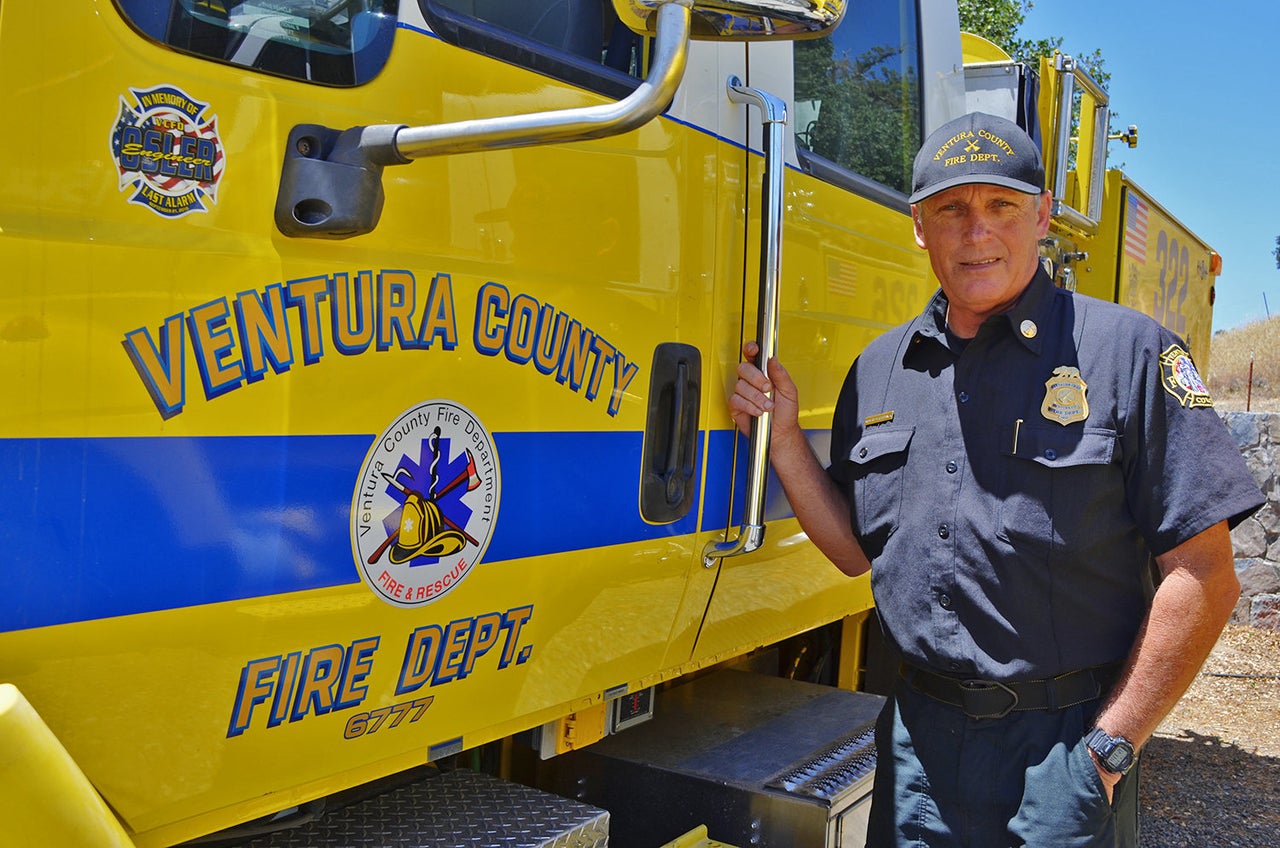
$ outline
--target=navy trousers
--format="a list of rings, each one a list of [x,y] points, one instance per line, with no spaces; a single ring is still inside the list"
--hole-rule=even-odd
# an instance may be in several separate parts
[[[900,680],[879,717],[876,730],[878,756],[867,848],[1137,848],[1138,764],[1120,781],[1110,804],[1083,739],[1101,703],[1096,701],[1061,710],[1014,712],[1001,719],[971,719],[958,708],[917,693]]]

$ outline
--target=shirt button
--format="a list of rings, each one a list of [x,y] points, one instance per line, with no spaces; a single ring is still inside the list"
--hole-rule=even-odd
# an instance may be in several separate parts
[[[859,458],[864,458],[868,455],[868,450],[866,447],[862,447],[858,452]]]
[[[948,610],[952,609],[952,600],[948,594],[942,594],[939,599],[939,603],[942,608]]]
[[[958,464],[954,461],[947,461],[945,468],[948,474],[955,474],[958,470]]]
[[[938,534],[940,538],[945,539],[949,538],[950,533],[948,525],[943,524],[938,527]]]
[[[967,392],[961,391],[958,396],[961,403],[967,403],[969,400],[969,396]]]
[[[1055,450],[1050,448],[1045,450],[1044,453],[1045,458],[1051,461],[1056,460],[1057,454]]]

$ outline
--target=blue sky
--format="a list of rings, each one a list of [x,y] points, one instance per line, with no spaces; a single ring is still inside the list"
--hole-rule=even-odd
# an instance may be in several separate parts
[[[1062,37],[1064,53],[1083,55],[1100,48],[1110,77],[1111,108],[1119,115],[1112,128],[1139,125],[1139,147],[1131,150],[1118,141],[1111,143],[1109,165],[1121,169],[1223,256],[1223,273],[1217,284],[1214,330],[1228,329],[1280,313],[1280,274],[1272,253],[1280,227],[1280,70],[1280,4],[1271,0],[1205,3],[1201,0],[1036,0],[1018,33],[1022,38]]]

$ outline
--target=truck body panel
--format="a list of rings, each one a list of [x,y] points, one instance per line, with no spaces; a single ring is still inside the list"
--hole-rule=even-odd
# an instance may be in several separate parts
[[[1185,339],[1200,371],[1207,373],[1210,367],[1210,338],[1212,330],[1212,288],[1220,263],[1212,249],[1120,170],[1109,170],[1105,187],[1106,221],[1114,224],[1093,238],[1080,242],[1089,253],[1089,261],[1079,270],[1079,292],[1118,302],[1150,315]]]

